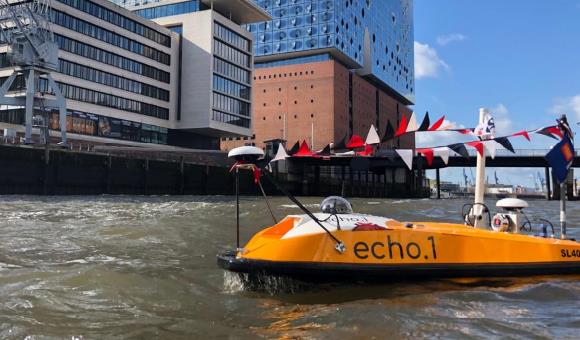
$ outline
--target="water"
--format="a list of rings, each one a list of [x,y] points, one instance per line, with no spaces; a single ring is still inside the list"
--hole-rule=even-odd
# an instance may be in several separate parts
[[[217,268],[215,254],[231,248],[235,241],[234,199],[230,197],[41,197],[4,196],[0,200],[0,338],[83,338],[87,339],[150,338],[190,339],[195,338],[387,338],[430,337],[459,338],[470,337],[493,338],[578,338],[580,331],[580,277],[540,277],[515,279],[465,280],[446,280],[378,285],[328,285],[307,287],[296,283],[270,282],[271,287],[286,287],[280,292],[243,290],[238,278]],[[400,220],[423,220],[460,221],[459,211],[464,200],[402,200],[356,199],[352,202],[357,211],[391,216]],[[244,199],[242,203],[242,240],[247,240],[252,234],[272,221],[262,200]],[[558,202],[531,201],[530,214],[558,221]],[[569,202],[570,237],[580,237],[580,204]],[[288,200],[277,198],[271,202],[278,216],[299,212]],[[304,199],[308,207],[315,207],[320,199]]]

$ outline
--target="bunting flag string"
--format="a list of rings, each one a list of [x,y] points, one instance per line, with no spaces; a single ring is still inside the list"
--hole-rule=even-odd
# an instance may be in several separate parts
[[[333,156],[338,157],[384,157],[394,161],[395,155],[399,156],[407,167],[412,170],[413,156],[417,154],[425,157],[428,166],[432,166],[435,157],[439,157],[447,166],[451,152],[465,158],[469,158],[467,147],[474,148],[479,155],[485,155],[485,151],[494,159],[496,155],[496,143],[512,153],[516,153],[509,139],[513,137],[522,137],[531,142],[531,134],[538,134],[558,140],[562,139],[565,134],[557,124],[532,130],[522,130],[508,135],[483,139],[481,136],[478,140],[431,147],[424,147],[413,149],[382,149],[376,150],[373,146],[389,140],[398,135],[402,135],[408,132],[427,131],[444,131],[444,116],[431,125],[428,112],[418,127],[414,114],[408,119],[403,115],[401,120],[402,124],[395,130],[389,121],[387,121],[385,135],[381,140],[373,124],[370,129],[365,141],[360,135],[354,135],[346,142],[347,136],[343,137],[341,141],[333,145],[327,145],[321,150],[313,152],[306,141],[296,142],[287,153],[284,147],[279,146],[276,154],[271,163],[291,157],[323,157],[327,159]],[[448,129],[445,131],[455,131],[466,134],[476,134],[473,129]],[[481,135],[494,136],[489,131]],[[344,152],[336,152],[339,150],[351,150]],[[493,121],[488,127],[493,125]]]

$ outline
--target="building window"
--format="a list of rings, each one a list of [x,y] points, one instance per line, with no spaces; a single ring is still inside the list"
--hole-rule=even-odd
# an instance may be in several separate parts
[[[58,34],[55,34],[55,39],[60,49],[68,52],[125,70],[166,83],[170,83],[170,74],[157,68],[133,60],[110,52]]]
[[[137,54],[167,65],[170,65],[170,55],[126,37],[105,29],[101,27],[59,11],[53,9],[51,18],[53,23],[107,43]]]
[[[82,65],[62,59],[60,59],[59,62],[58,72],[74,77],[117,88],[127,91],[158,99],[165,101],[169,101],[169,91],[147,84],[96,69]]]
[[[191,1],[181,2],[180,3],[165,5],[143,9],[137,10],[133,12],[147,19],[153,19],[161,17],[171,16],[176,15],[187,13],[196,12],[200,10],[200,6],[199,1],[195,0]]]
[[[110,10],[91,1],[85,0],[57,0],[60,2],[103,20],[142,36],[162,45],[169,47],[171,46],[171,37],[154,30],[114,11]]]

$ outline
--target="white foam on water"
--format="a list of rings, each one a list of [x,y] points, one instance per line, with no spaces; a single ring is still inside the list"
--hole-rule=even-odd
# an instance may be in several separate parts
[[[224,292],[228,294],[233,294],[246,291],[253,292],[264,292],[270,295],[274,295],[282,293],[291,294],[306,291],[312,288],[312,285],[307,283],[286,277],[261,274],[256,274],[238,273],[226,271],[224,273]]]

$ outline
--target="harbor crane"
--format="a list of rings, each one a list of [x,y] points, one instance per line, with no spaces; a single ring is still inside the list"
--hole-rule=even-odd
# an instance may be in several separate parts
[[[61,134],[61,144],[65,146],[67,141],[66,128],[66,101],[60,89],[51,76],[51,72],[56,71],[58,66],[58,47],[50,24],[51,8],[51,0],[0,0],[0,43],[7,44],[7,56],[14,69],[12,73],[0,87],[0,105],[6,105],[10,108],[25,107],[25,143],[32,143],[33,114],[37,112],[44,116],[47,109],[57,108],[59,112],[59,122]],[[25,92],[14,92],[11,87],[19,76],[23,78]],[[44,98],[44,94],[40,88],[40,79],[46,79],[52,92],[48,91],[52,98]],[[43,119],[43,126],[48,136],[48,119]]]

